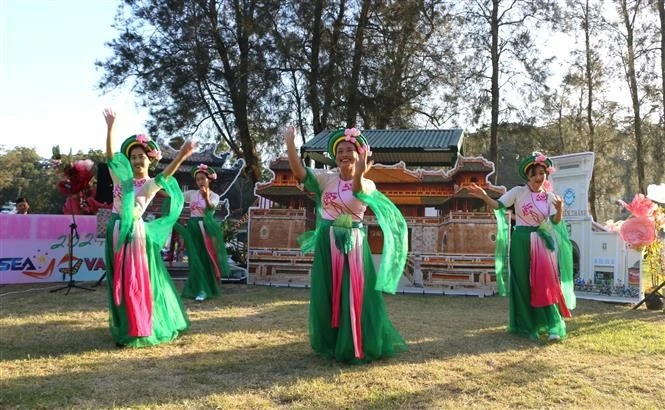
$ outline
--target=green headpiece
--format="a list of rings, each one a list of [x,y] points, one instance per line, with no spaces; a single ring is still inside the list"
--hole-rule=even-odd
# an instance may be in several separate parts
[[[328,153],[332,159],[336,159],[336,148],[340,142],[345,141],[353,143],[356,147],[358,153],[363,153],[366,149],[370,149],[366,139],[359,130],[355,128],[350,129],[340,129],[332,133],[329,138],[328,145]]]
[[[535,150],[531,155],[526,157],[519,163],[518,170],[518,174],[523,180],[528,181],[528,177],[527,172],[528,168],[534,165],[540,165],[544,167],[547,174],[549,175],[555,171],[552,160],[545,155]]]
[[[144,134],[137,134],[131,136],[124,141],[121,146],[121,151],[128,159],[130,156],[130,152],[133,148],[137,146],[141,146],[144,150],[149,158],[151,163],[158,161],[162,158],[161,152],[158,146],[151,138]]]
[[[212,167],[210,167],[205,164],[201,164],[196,167],[192,168],[191,175],[195,178],[197,173],[201,172],[205,174],[209,180],[216,180],[217,176],[216,172],[215,171]]]

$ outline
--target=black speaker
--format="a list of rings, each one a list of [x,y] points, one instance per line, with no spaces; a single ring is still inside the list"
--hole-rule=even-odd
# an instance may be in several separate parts
[[[108,204],[111,204],[113,201],[113,182],[110,175],[110,172],[106,163],[99,163],[97,170],[97,185],[95,197],[96,201]]]

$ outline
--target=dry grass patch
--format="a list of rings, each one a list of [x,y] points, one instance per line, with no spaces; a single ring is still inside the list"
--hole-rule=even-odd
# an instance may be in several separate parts
[[[317,357],[310,351],[307,334],[308,290],[224,285],[222,298],[204,303],[186,302],[192,324],[191,331],[171,344],[141,349],[116,349],[108,331],[106,289],[91,293],[74,289],[68,296],[43,290],[19,293],[29,286],[1,286],[0,292],[0,408],[162,408],[166,409],[229,408],[458,408],[462,407],[595,408],[659,408],[665,401],[665,314],[582,300],[569,323],[569,339],[555,344],[529,341],[506,334],[507,300],[503,298],[442,297],[397,295],[385,297],[394,323],[408,341],[411,350],[391,359],[360,366],[340,364]]]

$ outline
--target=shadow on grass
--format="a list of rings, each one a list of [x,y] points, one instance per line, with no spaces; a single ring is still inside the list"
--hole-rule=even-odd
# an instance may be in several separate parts
[[[428,297],[408,295],[386,296],[388,311],[394,324],[407,341],[410,348],[407,361],[419,361],[459,354],[475,354],[529,348],[543,344],[508,334],[505,330],[507,314],[507,298],[446,297]],[[55,357],[98,350],[116,349],[107,326],[108,315],[105,286],[94,294],[79,294],[72,298],[52,295],[32,294],[31,298],[39,299],[40,303],[29,312],[24,304],[31,305],[30,298],[5,304],[3,299],[2,311],[14,317],[29,316],[57,316],[47,320],[23,322],[19,324],[3,323],[0,336],[0,360],[5,361],[48,356]],[[224,286],[222,297],[202,302],[184,301],[192,324],[185,336],[216,334],[219,338],[236,331],[251,334],[269,334],[275,332],[302,334],[306,343],[309,300],[309,290],[242,286]],[[632,311],[620,306],[610,306],[601,303],[584,301],[568,324],[570,337],[616,327],[618,322],[623,320],[648,322],[662,320],[664,315],[644,310]],[[23,314],[16,314],[14,308],[18,304]],[[97,316],[91,323],[90,316]]]
[[[232,351],[214,350],[203,352],[187,352],[187,342],[181,339],[170,348],[174,351],[169,357],[155,357],[149,353],[144,356],[134,355],[139,349],[133,349],[131,357],[122,357],[124,351],[101,355],[94,360],[77,364],[74,368],[62,368],[47,375],[15,377],[3,383],[3,406],[47,407],[76,405],[78,399],[95,407],[134,406],[158,406],[197,400],[213,394],[231,395],[244,393],[249,390],[267,395],[278,386],[293,386],[304,380],[313,383],[335,386],[341,373],[364,373],[368,367],[394,366],[408,362],[419,362],[423,359],[404,354],[363,366],[350,366],[320,358],[312,353],[306,341],[284,344],[274,347],[259,346]],[[437,394],[469,394],[468,381],[462,379],[435,385],[404,398],[384,391],[385,397],[374,399],[360,407],[393,408],[401,402],[418,403],[420,394],[423,401],[431,400],[432,394],[427,390],[436,390]],[[524,362],[497,369],[494,377],[504,377],[514,381],[516,374],[522,374],[531,381],[548,373],[546,363]],[[284,405],[316,398],[300,396],[296,391],[272,394],[269,400],[273,404]],[[450,352],[440,352],[443,358]],[[493,351],[489,346],[486,351]]]
[[[550,345],[513,336],[506,332],[507,300],[502,298],[429,297],[400,295],[386,297],[388,310],[395,325],[409,343],[410,350],[389,359],[362,366],[346,365],[318,357],[311,351],[307,337],[308,291],[257,287],[223,287],[223,297],[202,303],[186,302],[192,323],[191,331],[172,343],[144,349],[116,349],[106,326],[106,289],[102,288],[103,296],[90,294],[85,298],[90,305],[104,305],[93,309],[77,299],[67,299],[80,315],[78,319],[66,319],[4,326],[0,337],[1,359],[9,365],[29,367],[29,371],[2,377],[1,407],[71,407],[156,406],[195,400],[214,394],[241,395],[249,390],[261,391],[271,405],[290,405],[307,399],[292,392],[283,395],[271,393],[279,386],[292,386],[303,380],[317,380],[334,386],[341,373],[362,373],[370,368],[438,361],[462,355],[469,356],[536,349]],[[636,320],[647,323],[657,320],[651,312],[637,311],[590,302],[581,302],[576,317],[569,322],[570,338],[604,328],[615,328],[623,322]],[[458,395],[463,391],[468,395],[470,386],[463,380],[445,382],[409,395],[384,392],[376,399],[360,405],[378,408],[397,407],[402,403],[426,407],[431,401],[432,393]],[[493,376],[518,384],[515,374],[522,374],[531,381],[547,374],[547,363],[530,360],[492,369]],[[20,301],[12,300],[9,305],[22,311],[17,315],[3,303],[3,312],[15,316],[39,316],[40,312],[62,313],[61,299],[49,298],[30,312]],[[12,362],[38,358],[45,359],[40,365]],[[103,320],[86,318],[85,313],[90,313]],[[46,366],[49,370],[41,371],[30,366]],[[242,340],[242,334],[252,336],[252,341]],[[80,356],[75,359],[65,358],[66,354]],[[275,334],[287,334],[289,338],[280,338]],[[207,345],[212,340],[219,345]]]
[[[422,386],[415,391],[399,392],[388,390],[379,391],[376,397],[357,403],[353,406],[365,409],[440,408],[483,408],[488,407],[493,408],[492,403],[501,402],[505,404],[506,397],[497,397],[503,394],[487,386],[502,386],[502,389],[513,389],[517,392],[523,391],[526,385],[546,382],[556,368],[545,359],[536,359],[514,361],[509,364],[495,367],[490,365],[491,369],[483,371],[453,368],[449,371],[463,377],[452,377],[448,380]],[[514,397],[510,399],[519,401],[519,398]]]

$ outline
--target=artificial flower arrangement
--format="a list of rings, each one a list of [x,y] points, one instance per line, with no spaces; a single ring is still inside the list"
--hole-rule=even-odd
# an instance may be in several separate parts
[[[96,189],[92,182],[94,176],[93,171],[94,161],[87,159],[78,160],[63,163],[60,153],[59,146],[54,146],[52,152],[51,167],[57,170],[61,173],[61,179],[57,185],[58,191],[66,198],[63,207],[63,213],[68,214],[85,214],[89,215],[96,214],[99,208],[106,208],[110,206],[99,202],[94,199]]]
[[[632,215],[619,225],[619,232],[623,240],[633,248],[639,251],[653,244],[658,238],[658,232],[665,229],[665,211],[649,198],[642,194],[636,194],[632,202],[628,204],[623,201],[619,201]]]
[[[607,221],[606,226],[609,230],[618,232],[623,240],[633,249],[644,252],[643,268],[645,273],[651,273],[652,287],[657,287],[659,283],[665,280],[665,255],[663,255],[664,241],[659,237],[665,230],[665,208],[657,203],[665,204],[665,184],[648,186],[648,196],[637,193],[629,205],[623,201],[617,201],[632,214],[624,221]]]
[[[357,128],[354,127],[349,129],[345,129],[344,134],[344,140],[353,144],[357,146],[357,151],[359,154],[363,154],[366,148],[369,152],[369,145],[363,146],[357,138],[362,134]]]

